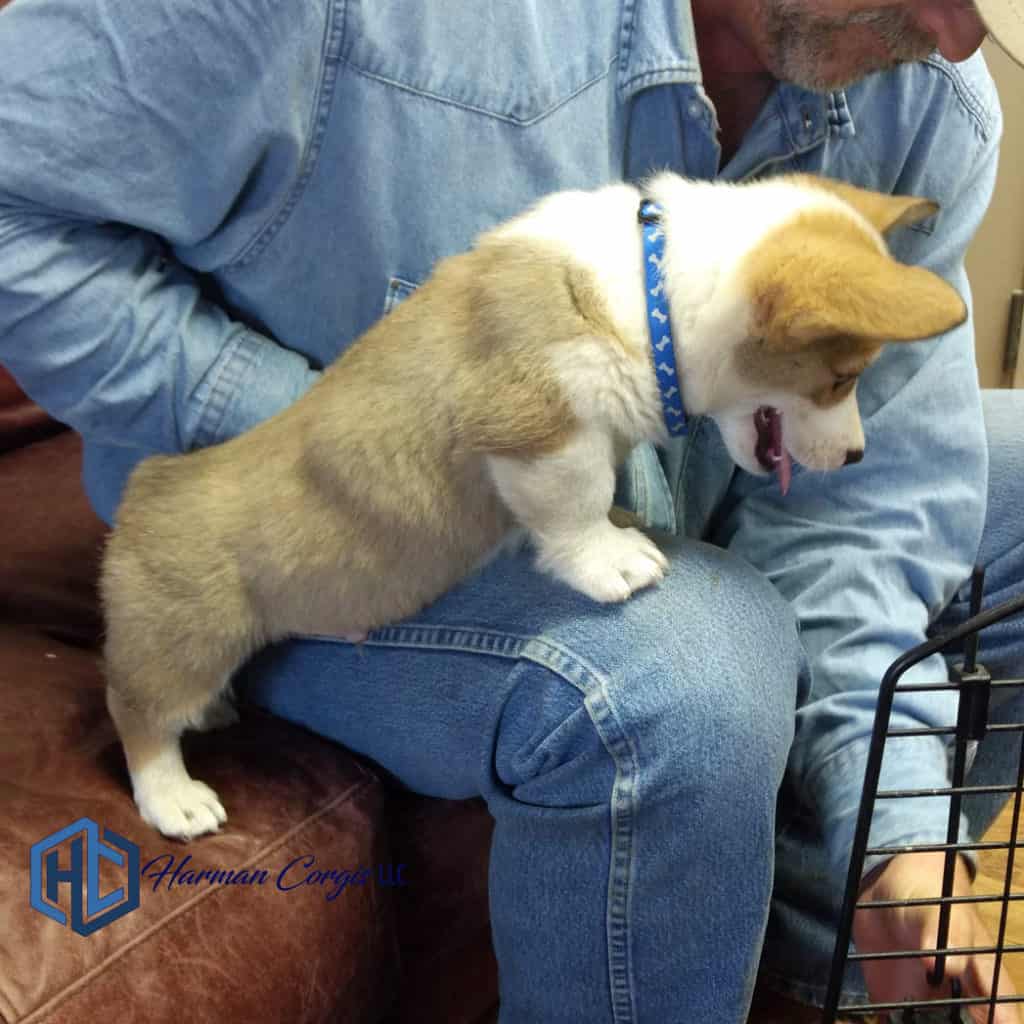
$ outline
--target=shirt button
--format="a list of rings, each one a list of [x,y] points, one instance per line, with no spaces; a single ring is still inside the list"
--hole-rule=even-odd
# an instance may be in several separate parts
[[[689,103],[688,110],[689,116],[695,119],[701,119],[704,113],[704,109],[702,105],[699,101],[694,100]]]

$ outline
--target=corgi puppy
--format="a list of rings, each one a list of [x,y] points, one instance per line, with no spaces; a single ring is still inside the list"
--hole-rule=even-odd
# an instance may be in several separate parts
[[[216,793],[185,770],[180,732],[231,716],[222,699],[237,668],[261,646],[290,635],[325,634],[354,638],[415,613],[477,568],[517,529],[533,543],[539,568],[598,602],[618,602],[663,578],[667,560],[647,535],[610,522],[616,466],[640,441],[669,442],[657,350],[651,346],[649,292],[660,293],[685,412],[714,418],[734,462],[750,473],[775,473],[785,490],[793,459],[814,470],[832,470],[863,457],[865,442],[855,396],[858,377],[887,343],[926,339],[956,327],[968,313],[953,287],[927,270],[900,265],[887,253],[884,232],[934,215],[936,204],[916,197],[886,197],[827,180],[798,176],[741,185],[701,183],[662,173],[640,190],[628,184],[552,195],[524,214],[481,236],[471,251],[444,260],[420,289],[357,340],[296,404],[236,439],[186,455],[152,457],[138,466],[128,483],[102,566],[108,705],[123,744],[138,807],[144,820],[166,835],[186,839],[217,830],[227,817]],[[646,255],[638,213],[645,196],[659,206],[660,255]],[[653,290],[646,279],[653,257],[658,274]]]

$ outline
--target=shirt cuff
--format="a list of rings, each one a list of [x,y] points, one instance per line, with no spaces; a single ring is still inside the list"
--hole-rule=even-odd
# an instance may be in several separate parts
[[[320,376],[300,353],[285,348],[255,332],[243,330],[228,344],[194,396],[194,407],[198,413],[198,420],[192,433],[189,448],[207,447],[238,435],[286,408],[305,393]]]

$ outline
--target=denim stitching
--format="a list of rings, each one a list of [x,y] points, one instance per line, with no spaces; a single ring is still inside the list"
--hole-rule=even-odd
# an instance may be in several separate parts
[[[523,648],[522,657],[549,669],[580,688],[593,724],[615,765],[616,771],[610,805],[611,819],[611,869],[609,874],[606,921],[613,1020],[618,1024],[628,1024],[636,1020],[629,922],[632,889],[631,884],[634,859],[633,824],[638,767],[636,751],[622,727],[610,698],[604,677],[575,655],[547,641],[532,639]]]
[[[329,0],[329,10],[323,47],[322,72],[313,101],[312,131],[305,150],[297,179],[278,212],[234,258],[227,261],[226,270],[241,267],[253,261],[261,254],[283,226],[300,200],[317,165],[326,129],[338,76],[339,53],[345,29],[346,0]]]
[[[255,365],[256,351],[248,332],[239,335],[229,343],[218,368],[208,397],[200,416],[191,447],[200,448],[220,441],[220,430],[231,399],[238,390],[244,377]]]
[[[658,85],[687,84],[691,85],[700,84],[699,69],[690,61],[683,61],[674,66],[639,71],[626,81],[622,89],[627,99],[643,89]]]
[[[416,647],[487,654],[498,657],[528,661],[549,670],[581,692],[595,730],[615,764],[615,777],[610,802],[611,830],[611,864],[609,872],[606,918],[610,991],[614,1024],[631,1024],[636,1020],[631,941],[629,926],[634,849],[633,834],[638,768],[637,754],[617,715],[603,674],[575,654],[550,640],[467,626],[437,626],[406,624],[372,631],[364,642],[365,646]],[[308,639],[341,643],[336,636],[308,635]]]
[[[990,141],[995,119],[993,111],[988,108],[958,69],[943,58],[931,57],[923,62],[925,66],[942,74],[950,83],[961,105],[975,125],[980,136],[986,143]]]
[[[607,63],[604,69],[579,86],[563,98],[554,102],[542,111],[529,117],[523,117],[497,112],[493,110],[417,87],[368,70],[352,63],[343,57],[339,60],[354,73],[371,80],[430,101],[448,105],[465,111],[522,127],[528,127],[538,124],[608,76],[611,67],[616,63],[617,57],[613,57]]]
[[[408,297],[417,289],[418,285],[406,279],[393,275],[389,280],[384,303],[383,315],[387,314]]]
[[[682,461],[675,483],[672,496],[675,528],[676,535],[685,535],[687,526],[687,475],[694,449],[699,444],[704,442],[704,436],[707,431],[707,417],[702,415],[694,418],[692,434],[684,449]]]
[[[624,0],[622,19],[620,24],[619,67],[617,78],[617,87],[620,101],[627,96],[628,82],[626,76],[629,65],[635,30],[635,14],[636,0]]]
[[[628,1024],[636,1019],[629,924],[632,890],[631,884],[634,859],[634,811],[638,769],[636,751],[618,720],[602,679],[597,679],[598,686],[587,696],[586,701],[591,708],[591,718],[617,769],[611,802],[612,860],[607,899],[607,931],[613,1019],[620,1024]]]

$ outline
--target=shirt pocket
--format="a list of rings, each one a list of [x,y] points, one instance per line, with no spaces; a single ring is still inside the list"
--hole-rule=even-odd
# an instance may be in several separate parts
[[[458,0],[347,0],[345,37],[341,57],[352,68],[375,79],[413,93],[518,124],[538,121],[588,86],[607,76],[616,54],[616,17],[614,4],[520,0],[514,3],[470,3]],[[606,22],[595,30],[594,20]]]

